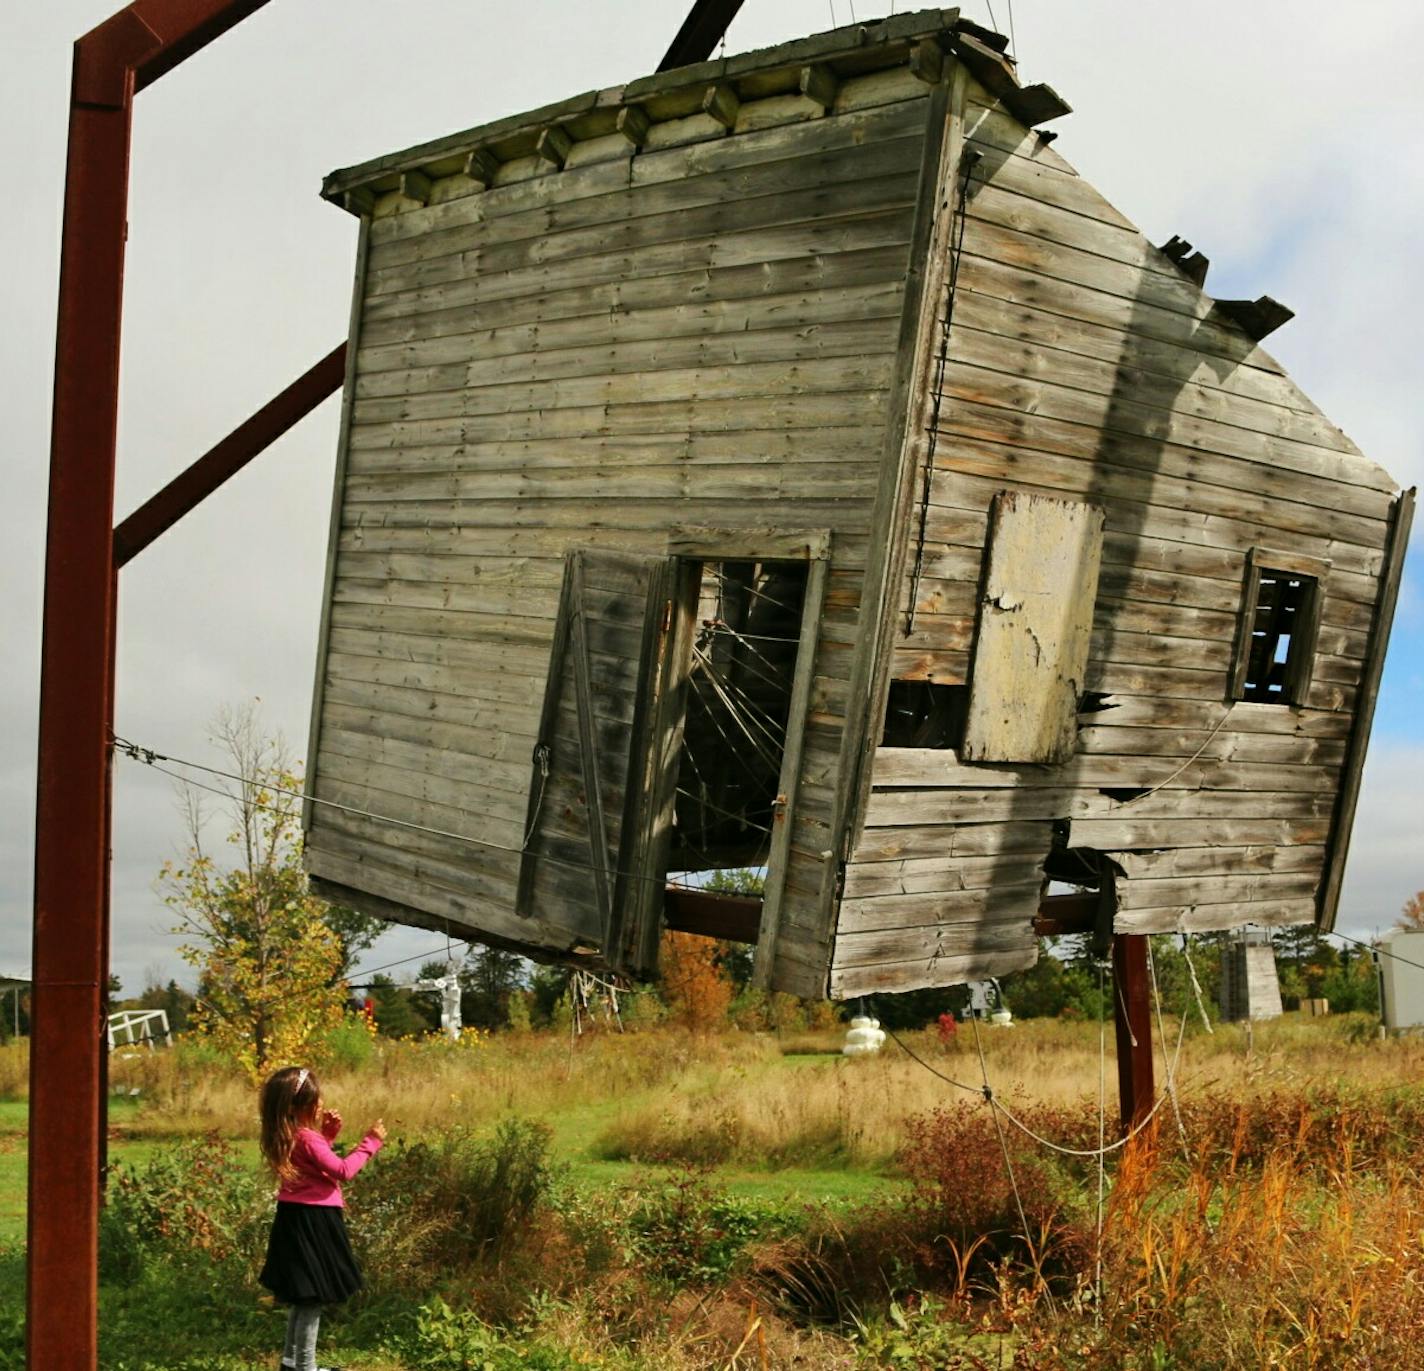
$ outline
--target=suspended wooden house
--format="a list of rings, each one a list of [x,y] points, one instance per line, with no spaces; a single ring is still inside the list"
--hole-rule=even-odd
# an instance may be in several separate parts
[[[1096,890],[1103,923],[1132,932],[1332,920],[1408,526],[1410,499],[1313,406],[1257,342],[1289,313],[1271,301],[1214,301],[1202,291],[1206,261],[1176,240],[1159,251],[1060,157],[1038,126],[1068,110],[1049,87],[1019,85],[1001,38],[938,9],[847,29],[598,91],[332,174],[324,194],[362,219],[308,784],[307,863],[319,891],[360,908],[530,953],[652,973],[662,926],[725,928],[727,906],[686,893],[714,869],[765,868],[764,896],[740,905],[762,985],[833,998],[1000,975],[1035,960],[1034,919],[1050,877]]]

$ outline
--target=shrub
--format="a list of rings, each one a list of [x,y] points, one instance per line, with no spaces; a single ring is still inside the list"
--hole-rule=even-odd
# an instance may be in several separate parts
[[[647,1272],[675,1283],[703,1284],[726,1278],[752,1241],[773,1237],[793,1226],[785,1213],[733,1197],[704,1168],[688,1167],[662,1178],[644,1180],[625,1192],[631,1204],[626,1221],[633,1257]]]
[[[27,1098],[29,1085],[29,1039],[17,1038],[0,1044],[0,1098],[12,1099]]]
[[[216,1279],[231,1279],[233,1268],[253,1268],[263,1252],[271,1214],[271,1181],[241,1166],[231,1145],[214,1134],[165,1148],[141,1168],[114,1167],[110,1177],[107,1203],[101,1216],[100,1267],[106,1279],[133,1281],[152,1260],[187,1262],[197,1254]]]
[[[501,1253],[529,1228],[549,1192],[552,1176],[549,1157],[550,1131],[546,1125],[516,1118],[503,1122],[492,1138],[481,1139],[461,1128],[428,1142],[394,1143],[349,1195],[354,1240],[365,1261],[376,1276],[403,1275],[414,1266],[433,1276]]]
[[[575,1371],[590,1364],[586,1357],[556,1346],[541,1337],[524,1338],[490,1326],[472,1310],[455,1310],[438,1296],[420,1307],[412,1333],[400,1340],[397,1350],[410,1365],[425,1371]]]
[[[692,934],[669,931],[663,934],[661,951],[662,993],[672,1016],[688,1029],[701,1032],[711,1031],[724,1026],[733,991],[732,983],[719,959],[717,944],[711,939]]]
[[[902,1206],[913,1241],[914,1265],[939,1285],[963,1288],[971,1269],[982,1270],[1009,1257],[1040,1280],[1051,1274],[1074,1274],[1092,1250],[1092,1232],[1086,1218],[1086,1193],[1077,1177],[1056,1157],[1006,1125],[1002,1143],[992,1113],[983,1103],[963,1103],[908,1120],[901,1164],[913,1185]],[[1065,1111],[1041,1109],[1031,1111],[1036,1130],[1048,1136],[1062,1136]]]
[[[323,1066],[353,1071],[367,1066],[375,1057],[374,1024],[361,1014],[348,1011],[342,1019],[327,1031],[315,1049],[314,1059]]]

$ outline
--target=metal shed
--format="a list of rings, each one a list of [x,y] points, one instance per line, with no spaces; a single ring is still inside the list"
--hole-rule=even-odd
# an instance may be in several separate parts
[[[1290,313],[1271,300],[1215,301],[1203,291],[1207,260],[1177,239],[1159,250],[1070,167],[1038,126],[1069,111],[1048,86],[1021,86],[1001,37],[935,9],[670,71],[476,128],[330,175],[323,193],[362,219],[309,763],[306,860],[318,891],[357,907],[530,953],[652,974],[664,925],[754,940],[759,984],[837,998],[1001,975],[1035,960],[1035,921],[1050,878],[1093,890],[1103,934],[1332,920],[1413,502],[1292,384],[1258,342]],[[700,900],[698,872],[764,866],[760,901]]]

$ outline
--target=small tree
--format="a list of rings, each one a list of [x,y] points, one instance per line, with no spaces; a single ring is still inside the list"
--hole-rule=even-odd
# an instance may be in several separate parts
[[[254,708],[219,713],[212,735],[225,754],[229,770],[243,778],[227,792],[228,845],[237,851],[232,866],[221,865],[205,846],[205,817],[198,794],[185,786],[181,798],[190,846],[182,863],[165,863],[160,879],[167,903],[179,919],[174,931],[188,938],[178,953],[200,972],[200,990],[192,1015],[193,1026],[255,1079],[272,1066],[309,1058],[324,1036],[341,1018],[346,995],[339,976],[343,953],[340,941],[325,921],[326,905],[310,893],[302,864],[298,801],[299,777],[281,741],[261,737]]]
[[[691,934],[670,931],[663,934],[661,949],[662,995],[673,1017],[690,1029],[708,1031],[724,1025],[733,990],[731,981],[719,961],[717,943],[711,939]]]
[[[384,1036],[400,1038],[424,1035],[431,1031],[431,1022],[419,1001],[430,997],[417,996],[406,987],[397,986],[389,975],[377,974],[371,978],[370,991],[377,1031]]]

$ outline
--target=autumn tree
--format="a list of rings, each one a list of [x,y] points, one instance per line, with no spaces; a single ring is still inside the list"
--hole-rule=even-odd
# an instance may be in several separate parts
[[[180,794],[189,845],[182,862],[165,864],[159,882],[178,921],[174,931],[187,938],[178,953],[199,971],[199,995],[192,1013],[192,1025],[255,1079],[270,1067],[309,1058],[342,1015],[346,994],[340,975],[345,954],[341,939],[326,922],[326,904],[311,893],[301,861],[300,777],[281,739],[263,738],[254,708],[221,711],[213,726],[213,739],[225,755],[224,769],[243,779],[227,786],[221,815],[226,824],[227,862],[207,850],[207,820],[200,792],[184,785]]]
[[[1417,932],[1424,931],[1424,889],[1412,895],[1405,903],[1395,926],[1406,931]]]
[[[688,933],[668,931],[663,934],[661,946],[662,996],[674,1018],[690,1029],[705,1031],[719,1027],[724,1023],[733,992],[731,980],[720,963],[717,943],[711,939]]]

